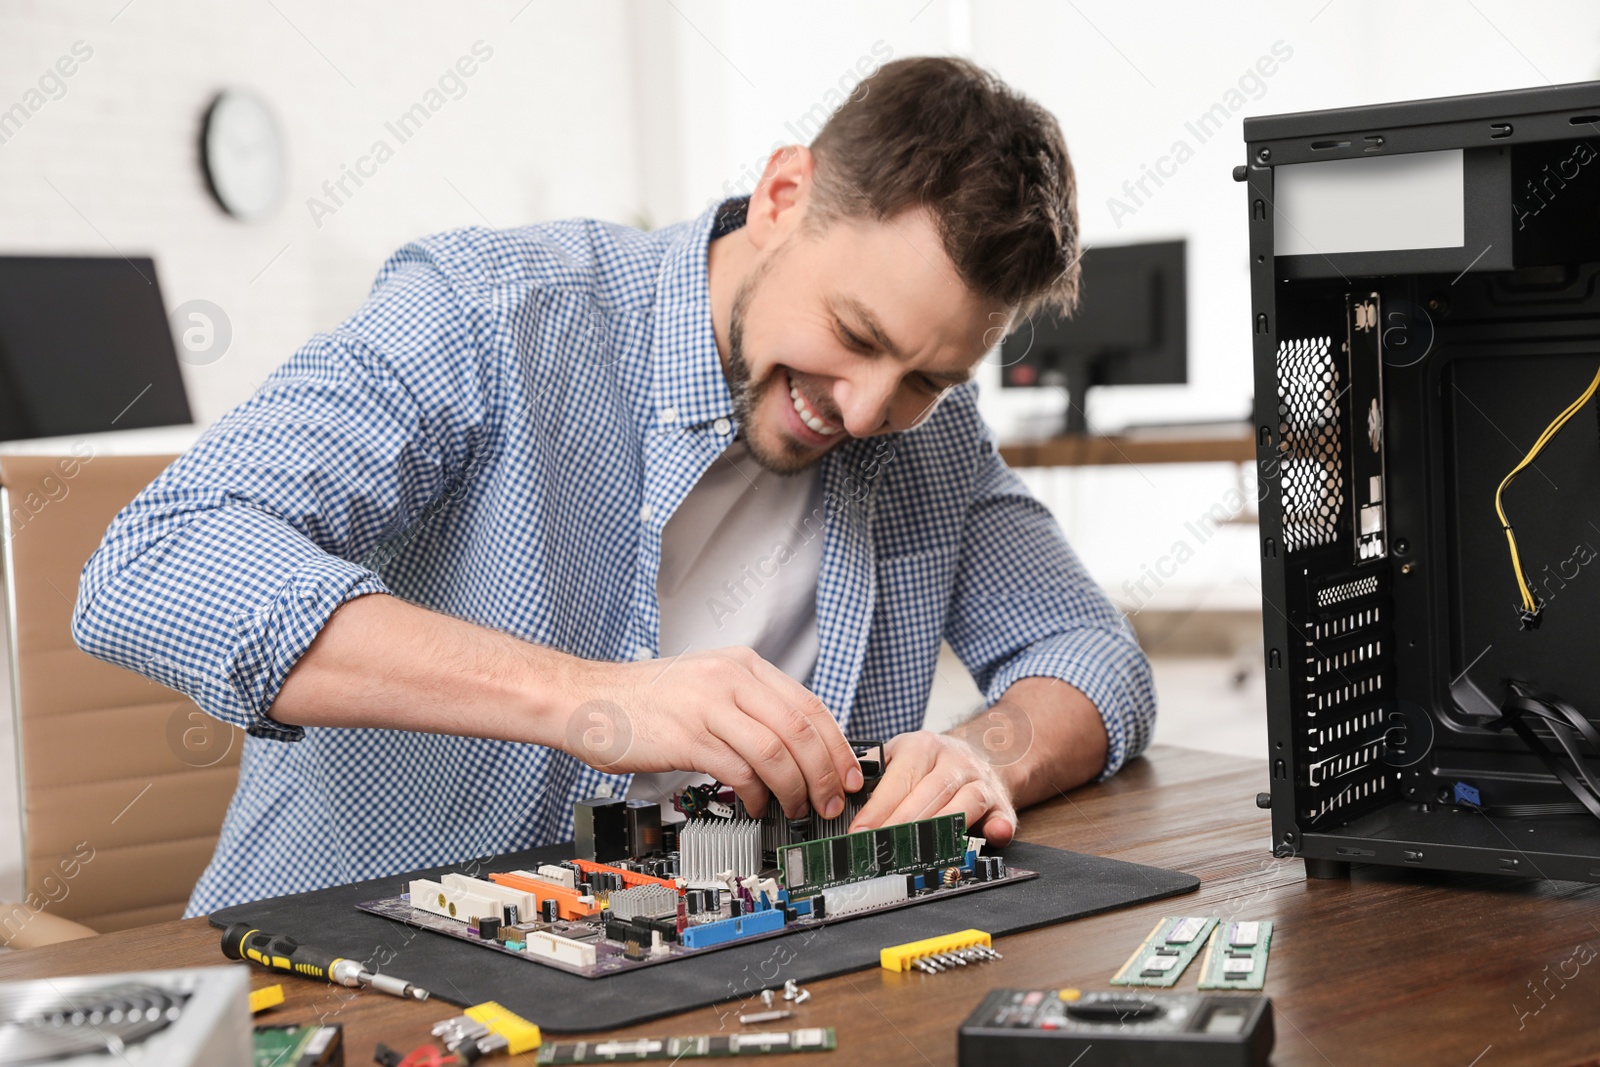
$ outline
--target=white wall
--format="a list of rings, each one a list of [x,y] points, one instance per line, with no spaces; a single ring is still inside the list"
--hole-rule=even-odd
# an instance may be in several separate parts
[[[79,40],[93,54],[0,149],[0,251],[154,254],[167,306],[202,297],[219,305],[232,321],[233,345],[215,364],[184,367],[196,418],[207,424],[236,403],[313,332],[338,322],[361,302],[382,259],[412,236],[469,223],[506,226],[579,213],[626,221],[639,205],[633,94],[624,7],[617,1],[581,4],[504,2],[331,4],[297,0],[218,3],[199,0],[80,1],[12,5],[0,12],[0,109],[9,108]],[[235,222],[214,204],[205,186],[197,151],[200,118],[214,92],[232,86],[252,88],[273,106],[289,147],[289,191],[276,214],[257,225]],[[413,138],[400,145],[383,127],[416,102],[478,40],[493,53]],[[367,153],[381,136],[396,148],[393,157],[318,226],[306,204],[324,184]]]
[[[668,48],[676,59],[670,79],[653,83],[641,104],[640,123],[650,147],[641,157],[646,167],[647,213],[657,223],[681,218],[723,198],[751,191],[771,150],[784,144],[807,143],[817,127],[806,122],[821,120],[866,73],[892,58],[949,51],[953,27],[945,0],[937,0],[919,14],[922,3],[863,3],[852,0],[816,0],[801,6],[741,4],[725,0],[631,0],[637,41],[646,54]]]

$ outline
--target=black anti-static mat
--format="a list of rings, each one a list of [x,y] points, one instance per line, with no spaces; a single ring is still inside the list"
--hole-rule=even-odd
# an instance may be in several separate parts
[[[829,925],[815,930],[725,949],[702,956],[598,979],[588,979],[469,945],[356,909],[358,902],[400,895],[411,877],[434,878],[461,865],[378,879],[226,908],[208,917],[219,928],[239,921],[353,958],[380,961],[379,969],[424,987],[439,999],[466,1006],[491,999],[552,1032],[606,1030],[731,999],[742,999],[792,978],[801,983],[878,965],[879,948],[968,928],[1008,934],[1193,891],[1200,880],[1189,874],[1018,842],[1001,852],[1009,865],[1037,871],[1041,877]],[[522,869],[571,857],[573,847],[561,844],[502,856],[479,866],[477,872]]]

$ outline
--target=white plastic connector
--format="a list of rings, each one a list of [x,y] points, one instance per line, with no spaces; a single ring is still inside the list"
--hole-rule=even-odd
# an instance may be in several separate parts
[[[501,906],[496,899],[427,879],[413,879],[409,885],[411,907],[463,923],[486,917],[500,918]]]
[[[538,867],[537,871],[533,872],[534,877],[562,885],[568,888],[576,889],[576,874],[572,869],[550,864],[546,864]]]
[[[543,931],[535,931],[528,935],[524,948],[528,954],[572,966],[591,967],[596,963],[596,949],[592,945]]]
[[[538,903],[535,895],[526,891],[457,873],[447,873],[441,877],[440,882],[446,889],[465,893],[497,902],[500,906],[513,905],[519,909],[519,916],[526,921],[533,921],[538,915]],[[491,914],[498,918],[502,913],[498,909]]]
[[[822,893],[827,914],[832,917],[864,911],[906,899],[906,878],[902,875],[892,875],[824,889]]]

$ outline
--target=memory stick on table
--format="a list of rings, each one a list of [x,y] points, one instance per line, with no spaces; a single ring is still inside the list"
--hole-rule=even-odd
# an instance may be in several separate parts
[[[1271,920],[1220,923],[1210,938],[1202,961],[1198,988],[1202,990],[1221,990],[1225,989],[1258,990],[1263,988],[1273,928]]]
[[[1109,982],[1114,985],[1172,987],[1198,952],[1217,922],[1215,918],[1190,917],[1164,917],[1130,958]]]

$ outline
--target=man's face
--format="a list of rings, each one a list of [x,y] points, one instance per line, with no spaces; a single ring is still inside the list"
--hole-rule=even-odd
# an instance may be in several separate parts
[[[801,471],[847,440],[910,429],[925,419],[948,389],[969,379],[986,350],[1003,335],[1010,311],[1003,304],[977,299],[958,278],[928,214],[917,210],[886,221],[839,219],[820,230],[796,229],[757,261],[738,289],[731,315],[727,377],[751,455],[766,468],[786,473]]]

